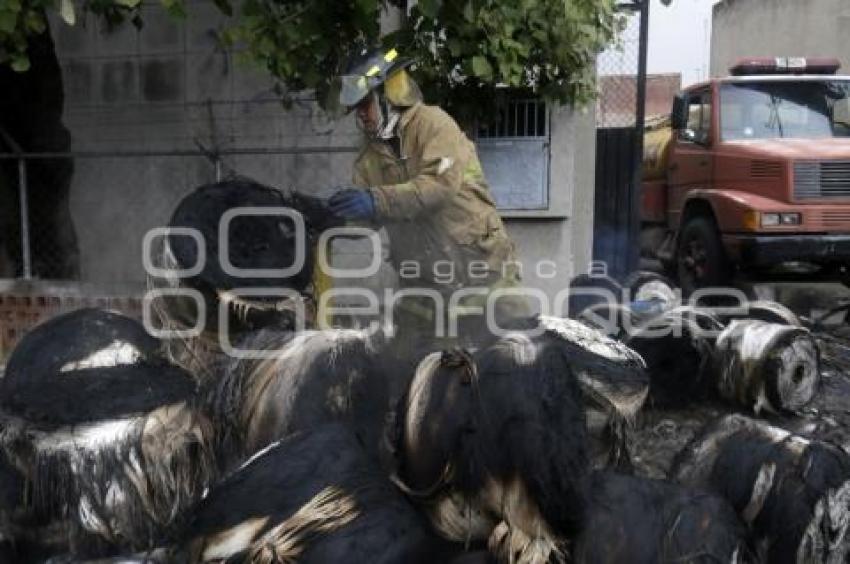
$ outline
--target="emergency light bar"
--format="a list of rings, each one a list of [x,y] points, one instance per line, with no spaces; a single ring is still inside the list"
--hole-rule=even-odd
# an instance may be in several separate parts
[[[755,57],[738,60],[735,65],[730,68],[730,74],[734,76],[769,74],[835,74],[841,65],[837,59],[831,58],[779,57],[775,58],[767,57]]]

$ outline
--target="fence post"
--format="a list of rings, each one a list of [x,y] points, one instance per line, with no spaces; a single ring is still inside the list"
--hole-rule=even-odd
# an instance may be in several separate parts
[[[650,9],[650,0],[641,0],[639,11],[640,15],[638,70],[636,85],[635,134],[632,195],[630,201],[629,244],[627,255],[627,269],[623,276],[640,268],[641,214],[641,208],[642,174],[646,93],[648,40]]]
[[[17,160],[18,168],[19,206],[21,231],[21,254],[22,260],[23,278],[27,280],[32,279],[32,265],[31,254],[30,227],[28,212],[28,187],[26,171],[26,157],[21,147],[11,136],[6,130],[0,127],[0,137],[9,147],[15,155]]]
[[[28,211],[28,189],[26,169],[26,158],[19,152],[18,164],[19,192],[19,201],[21,221],[21,242],[23,273],[23,277],[26,281],[32,278],[31,245],[30,240],[30,227]]]

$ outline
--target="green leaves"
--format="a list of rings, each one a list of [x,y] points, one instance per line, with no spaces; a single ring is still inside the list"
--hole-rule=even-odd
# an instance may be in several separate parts
[[[504,94],[503,85],[526,90],[529,95],[537,94],[560,103],[584,104],[595,95],[595,75],[593,71],[596,54],[612,41],[618,28],[613,0],[458,0],[441,3],[435,15],[433,2],[419,3],[399,36],[419,64],[415,73],[428,99],[448,107],[463,121],[492,113],[492,102]]]
[[[18,16],[17,12],[2,10],[0,13],[0,33],[10,34],[14,32],[17,22]]]
[[[173,17],[180,19],[185,18],[187,14],[184,1],[182,0],[161,0],[161,3],[168,13]]]
[[[467,0],[466,5],[465,3],[463,14],[465,20],[469,23],[474,23],[475,19],[475,12],[473,2],[472,0]]]
[[[492,80],[493,76],[493,68],[484,56],[474,56],[471,62],[473,75],[486,81]]]
[[[213,0],[216,7],[223,13],[229,17],[233,17],[233,9],[232,5],[229,0]]]
[[[76,14],[73,2],[72,0],[60,0],[60,16],[66,24],[71,26],[75,25],[76,19]]]
[[[419,0],[416,7],[421,14],[427,18],[433,19],[437,18],[442,2],[439,0]]]
[[[26,54],[18,54],[12,57],[11,63],[11,67],[14,71],[19,72],[24,72],[30,69],[30,60]]]
[[[379,11],[391,5],[396,7],[406,4],[398,0],[210,0],[230,20],[220,34],[222,48],[234,49],[237,60],[243,59],[268,72],[281,86],[284,100],[290,92],[312,87],[321,101],[350,54],[362,46],[383,43],[397,48],[402,56],[418,62],[413,73],[430,102],[443,105],[463,121],[492,113],[494,102],[505,94],[505,85],[559,102],[581,104],[590,100],[595,94],[593,66],[596,54],[613,41],[623,24],[615,9],[615,0],[418,0],[399,30],[380,38]],[[141,0],[0,0],[0,61],[23,73],[30,65],[26,55],[27,37],[46,31],[45,12],[56,11],[67,24],[74,25],[84,9],[114,27],[129,21],[140,27]],[[186,0],[158,0],[172,16],[186,17]]]

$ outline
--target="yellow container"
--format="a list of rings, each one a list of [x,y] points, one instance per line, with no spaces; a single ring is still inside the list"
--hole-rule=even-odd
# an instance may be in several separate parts
[[[646,123],[644,138],[642,180],[661,180],[665,178],[672,138],[672,131],[669,118],[664,118],[653,123]]]

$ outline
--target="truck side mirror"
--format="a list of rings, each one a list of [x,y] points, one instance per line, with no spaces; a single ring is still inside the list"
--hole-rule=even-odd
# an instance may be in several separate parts
[[[681,130],[686,128],[688,119],[688,100],[684,94],[677,94],[674,99],[671,117],[671,126],[673,130]]]

